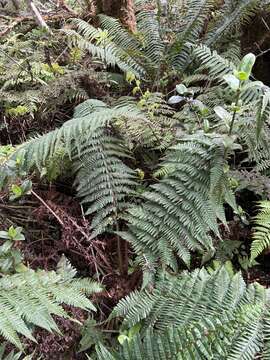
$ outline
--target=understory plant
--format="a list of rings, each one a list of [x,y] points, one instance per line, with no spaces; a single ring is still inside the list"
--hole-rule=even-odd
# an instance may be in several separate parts
[[[43,358],[35,339],[40,330],[62,336],[59,324],[64,318],[81,326],[81,334],[68,350],[55,356],[94,359],[184,359],[270,359],[269,283],[254,283],[253,271],[262,271],[261,258],[267,258],[270,243],[269,230],[270,208],[269,174],[270,164],[269,137],[270,91],[268,86],[253,77],[257,58],[253,53],[241,54],[241,44],[243,29],[259,11],[268,9],[269,1],[243,0],[218,2],[213,0],[158,2],[157,8],[149,1],[136,0],[137,30],[131,33],[116,19],[100,14],[92,19],[68,16],[67,25],[50,33],[32,30],[19,35],[11,34],[8,41],[2,45],[7,54],[1,54],[0,88],[3,125],[1,134],[11,139],[15,119],[21,119],[20,126],[31,123],[15,141],[8,140],[0,149],[0,303],[0,334],[3,339],[0,358],[19,360],[31,345],[33,359]],[[76,309],[82,312],[82,323],[71,315]],[[42,237],[37,227],[47,223],[47,232]],[[7,56],[17,72],[10,71],[4,60]],[[31,66],[21,58],[26,52],[32,60]],[[32,256],[37,256],[39,266],[30,266]],[[30,131],[36,120],[42,131]],[[57,37],[63,39],[64,49],[55,42]],[[26,219],[13,212],[26,211]],[[36,232],[40,238],[31,239]],[[47,250],[54,247],[53,255]]]

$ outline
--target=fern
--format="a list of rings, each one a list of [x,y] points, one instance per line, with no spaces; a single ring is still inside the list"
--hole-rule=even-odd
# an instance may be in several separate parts
[[[0,300],[2,312],[0,318],[0,332],[2,336],[22,350],[22,345],[20,340],[18,334],[25,336],[35,342],[35,340],[31,333],[30,325],[38,326],[51,332],[53,331],[60,332],[52,316],[53,315],[70,318],[61,305],[63,303],[81,308],[87,310],[95,311],[95,308],[91,302],[86,296],[95,292],[99,292],[101,288],[98,284],[87,278],[79,279],[74,278],[75,274],[73,270],[63,274],[59,268],[58,272],[49,272],[28,270],[22,273],[3,277],[0,281]]]
[[[260,1],[256,0],[226,0],[223,5],[215,24],[210,25],[210,30],[206,36],[205,43],[208,46],[214,46],[223,36],[223,41],[225,36],[233,31],[239,31],[240,26],[244,24],[244,23],[248,23],[251,18],[257,11],[260,5]]]
[[[246,285],[240,273],[232,275],[223,267],[213,272],[208,272],[204,269],[198,269],[191,273],[183,273],[177,277],[168,276],[160,278],[153,291],[134,292],[120,302],[115,309],[113,316],[124,316],[124,326],[131,326],[139,322],[143,325],[142,334],[125,343],[118,353],[112,353],[115,359],[130,359],[147,358],[151,356],[155,359],[214,359],[236,359],[240,358],[253,359],[268,346],[267,333],[269,325],[267,303],[265,290],[258,284]],[[100,346],[98,350],[99,359],[103,359],[102,354],[106,354],[106,350]],[[262,343],[265,336],[266,344]]]
[[[253,241],[251,247],[251,261],[258,257],[261,254],[270,247],[270,201],[263,201],[259,203],[259,212],[256,216],[254,220],[255,223],[253,237]]]
[[[67,35],[71,45],[78,48],[89,52],[95,57],[101,60],[108,66],[116,67],[116,65],[124,72],[130,72],[134,73],[139,78],[144,72],[143,68],[139,64],[136,60],[133,60],[132,56],[125,50],[115,44],[112,38],[106,32],[105,34],[102,29],[97,29],[91,25],[84,21],[80,19],[74,19],[73,22],[74,27],[76,27],[77,31],[73,30],[65,30],[66,35]],[[104,35],[104,40],[100,40],[101,42],[100,44],[98,40],[103,38],[103,33]]]
[[[173,28],[159,13],[152,10],[147,10],[147,6],[137,3],[138,10],[136,15],[138,32],[132,35],[122,26],[118,20],[103,15],[99,15],[100,28],[97,29],[81,19],[72,19],[73,30],[65,30],[71,45],[87,51],[103,62],[106,67],[113,67],[117,66],[124,72],[131,72],[139,78],[151,79],[155,86],[160,86],[160,80],[163,76],[167,77],[169,73],[184,72],[191,63],[191,52],[190,43],[194,45],[201,43],[221,50],[224,44],[220,39],[236,30],[237,32],[234,38],[234,42],[239,44],[241,25],[247,23],[260,7],[260,0],[226,0],[220,11],[216,10],[216,0],[190,0],[187,8],[185,2],[177,3],[177,14]],[[239,58],[234,54],[227,54],[228,58]],[[239,45],[237,49],[239,54]]]
[[[86,142],[77,158],[74,158],[74,170],[76,174],[75,184],[77,189],[77,196],[81,199],[81,203],[86,206],[86,215],[92,215],[91,227],[93,231],[90,239],[95,237],[106,229],[110,225],[115,225],[119,219],[121,212],[129,206],[125,199],[129,196],[136,185],[135,178],[135,173],[120,159],[129,156],[126,150],[118,139],[106,134],[103,130],[97,130]]]
[[[195,59],[200,62],[200,69],[197,71],[207,70],[212,80],[213,79],[221,79],[224,74],[232,73],[236,66],[231,62],[220,55],[215,51],[210,50],[207,46],[203,45],[196,46],[190,45],[193,49],[193,54]]]
[[[19,353],[15,353],[14,350],[13,350],[6,355],[6,344],[2,344],[4,345],[0,345],[0,360],[17,360],[21,359],[21,357],[22,353],[20,351]],[[32,358],[30,357],[25,357],[24,360],[29,360]]]
[[[172,48],[172,53],[178,53],[173,57],[172,62],[173,66],[178,70],[182,70],[183,71],[189,62],[187,61],[190,56],[190,48],[187,43],[196,43],[201,35],[206,21],[214,6],[214,0],[193,0],[189,2],[188,10],[183,22],[182,28],[180,28],[179,33],[175,42]]]
[[[19,156],[24,157],[24,167],[28,172],[36,168],[40,173],[44,173],[51,161],[55,161],[55,157],[60,152],[62,158],[68,157],[72,164],[72,170],[76,177],[74,184],[78,192],[78,196],[86,207],[86,213],[93,215],[91,228],[93,237],[106,230],[108,225],[114,225],[123,210],[127,207],[126,196],[131,194],[135,186],[135,173],[121,160],[129,156],[122,142],[112,134],[112,129],[109,123],[115,119],[125,116],[133,119],[141,113],[135,106],[126,106],[110,109],[103,102],[95,100],[89,100],[77,108],[73,119],[65,123],[62,127],[42,136],[21,145],[11,158],[15,159]],[[1,183],[5,183],[9,175],[8,162],[2,164],[2,175]]]
[[[216,166],[215,152],[219,145],[209,138],[198,135],[198,137],[188,138],[174,148],[165,161],[164,166],[172,170],[166,177],[143,194],[144,202],[142,206],[134,206],[129,211],[129,231],[122,233],[123,237],[131,243],[138,255],[143,256],[150,256],[160,260],[165,264],[177,268],[176,262],[177,256],[188,266],[190,262],[190,252],[196,250],[209,255],[214,251],[211,237],[208,233],[212,230],[218,237],[218,230],[216,220],[216,202],[214,194],[218,184],[223,181],[224,177]]]

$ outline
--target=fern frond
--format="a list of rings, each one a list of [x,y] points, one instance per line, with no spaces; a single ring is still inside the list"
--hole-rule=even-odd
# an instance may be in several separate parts
[[[253,241],[251,247],[251,261],[258,257],[261,254],[270,247],[270,201],[263,201],[259,203],[259,212],[256,216],[254,220],[255,223],[253,237]]]
[[[190,46],[188,46],[188,43],[196,43],[198,40],[203,30],[206,21],[214,6],[214,0],[191,0],[188,6],[188,10],[184,18],[182,27],[181,27],[171,51],[178,53],[173,57],[172,62],[173,66],[178,70],[183,71],[187,65],[187,60],[190,56]]]
[[[73,26],[78,30],[65,30],[65,34],[66,33],[71,43],[71,45],[83,50],[86,50],[94,56],[103,61],[106,66],[110,66],[115,67],[116,65],[124,72],[131,72],[135,74],[138,78],[142,76],[144,72],[143,66],[142,68],[137,61],[133,59],[132,55],[125,48],[124,50],[114,42],[111,36],[106,37],[103,42],[104,43],[99,44],[99,40],[102,35],[102,29],[97,29],[91,25],[84,21],[80,19],[73,19],[72,22]]]
[[[124,146],[118,139],[108,135],[102,129],[96,131],[92,136],[87,139],[78,156],[74,160],[74,171],[76,175],[75,185],[77,190],[77,195],[86,209],[86,215],[92,215],[91,227],[93,232],[90,239],[95,237],[106,229],[110,225],[112,226],[116,224],[121,214],[128,206],[126,199],[134,190],[136,185],[135,174],[121,159],[129,156]]]
[[[165,45],[161,37],[160,30],[160,25],[158,20],[154,12],[152,11],[143,10],[138,13],[137,18],[137,24],[139,33],[142,38],[143,52],[145,55],[147,63],[147,67],[153,70],[156,68],[159,70],[160,66],[164,61],[163,56],[164,58]]]
[[[227,34],[233,31],[237,31],[241,25],[248,22],[252,16],[256,13],[260,5],[260,1],[256,0],[225,0],[219,15],[219,18],[208,33],[205,39],[205,44],[208,46],[215,46],[222,37],[224,38]]]
[[[113,314],[117,316],[124,316],[124,323],[126,327],[140,322],[143,328],[141,338],[137,336],[129,342],[124,343],[124,347],[116,356],[116,360],[121,353],[120,359],[133,359],[152,356],[156,360],[169,358],[174,359],[237,359],[242,357],[248,359],[254,359],[255,355],[261,352],[264,346],[263,341],[263,318],[267,313],[265,290],[257,284],[246,285],[240,273],[233,275],[229,274],[224,266],[214,272],[210,273],[203,269],[197,269],[191,273],[183,273],[177,277],[161,277],[153,291],[147,290],[130,294],[126,299],[121,300],[115,309]]]
[[[189,266],[191,251],[209,252],[214,251],[209,231],[213,231],[218,236],[218,230],[216,220],[215,207],[211,202],[211,185],[210,176],[215,150],[217,146],[210,138],[199,136],[194,138],[188,138],[173,148],[174,150],[168,155],[164,164],[175,170],[157,184],[150,187],[150,191],[144,192],[143,197],[145,201],[142,206],[134,206],[129,211],[129,232],[121,234],[126,240],[130,241],[137,254],[142,256],[148,253],[175,269],[177,256]],[[213,180],[213,188],[217,183]]]
[[[95,311],[95,308],[91,302],[86,296],[96,292],[101,291],[101,287],[91,280],[87,279],[82,280],[71,278],[65,280],[60,274],[52,271],[51,272],[27,270],[26,272],[14,275],[6,276],[0,279],[0,302],[2,311],[0,317],[0,332],[2,336],[21,349],[22,347],[18,334],[25,336],[33,341],[35,341],[29,328],[29,324],[41,327],[51,332],[55,331],[59,332],[58,328],[52,316],[57,315],[63,317],[69,317],[62,307],[62,303],[82,308],[82,309]]]
[[[212,79],[221,79],[224,74],[232,73],[236,66],[231,62],[220,55],[215,51],[210,50],[207,46],[203,45],[196,46],[190,45],[193,49],[192,55],[193,54],[195,60],[199,61],[201,68],[197,71],[206,70]]]

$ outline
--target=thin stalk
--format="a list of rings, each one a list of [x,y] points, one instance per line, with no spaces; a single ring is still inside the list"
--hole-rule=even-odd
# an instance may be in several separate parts
[[[121,239],[119,235],[118,236],[119,229],[119,225],[117,219],[116,220],[116,224],[117,240],[117,254],[119,265],[119,270],[122,275],[124,272],[123,263],[121,247]]]
[[[237,109],[239,103],[241,91],[240,87],[237,91],[236,101],[235,104],[235,108],[232,119],[230,126],[229,133],[228,132],[229,136],[233,133],[232,132],[233,128],[236,117]]]
[[[239,104],[241,92],[241,87],[239,87],[237,91],[235,106],[235,109],[233,113],[232,120],[230,124],[230,126],[228,134],[230,137],[232,134],[232,133],[235,121],[236,120],[237,108]],[[225,160],[227,158],[228,150],[228,146],[225,150],[224,155]]]

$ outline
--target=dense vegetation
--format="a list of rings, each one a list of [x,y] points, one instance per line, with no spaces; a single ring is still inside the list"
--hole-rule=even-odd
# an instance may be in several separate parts
[[[33,1],[1,0],[0,5],[0,335],[0,359],[67,359],[125,360],[210,359],[270,359],[269,264],[270,234],[270,91],[269,52],[270,0],[157,0]]]

